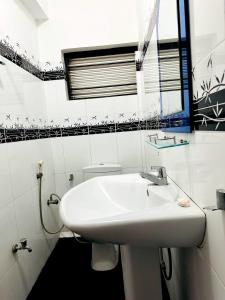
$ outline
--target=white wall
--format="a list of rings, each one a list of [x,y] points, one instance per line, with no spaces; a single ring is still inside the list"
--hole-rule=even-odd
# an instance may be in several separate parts
[[[37,0],[37,1],[41,8],[45,13],[47,16],[48,14],[48,0]]]
[[[23,54],[25,50],[27,51],[26,55],[33,61],[32,56],[36,57],[35,58],[35,62],[37,62],[39,57],[38,40],[38,35],[36,22],[21,0],[0,0],[0,39],[5,38],[8,36],[7,40],[10,44],[14,45],[17,52]]]
[[[158,36],[160,40],[167,39],[177,39],[178,37],[178,29],[177,8],[177,1],[175,0],[169,0],[171,1],[165,0],[160,0],[159,16],[158,22],[159,20],[158,31]]]
[[[146,137],[149,132],[143,132],[143,160],[146,168],[150,168],[151,165],[156,164],[165,166],[170,177],[202,208],[207,206],[216,204],[216,188],[224,188],[225,184],[225,163],[224,159],[225,143],[225,133],[221,132],[206,132],[197,131],[190,134],[177,134],[177,137],[189,140],[190,146],[177,147],[166,149],[156,150],[145,143]],[[225,299],[225,265],[223,256],[225,252],[225,217],[223,212],[219,211],[213,212],[205,210],[207,221],[207,228],[205,240],[202,249],[195,248],[189,249],[173,249],[173,278],[168,284],[171,300],[221,300]],[[225,68],[225,41],[224,18],[224,1],[219,0],[215,3],[201,0],[197,1],[190,0],[192,56],[192,62],[195,69],[194,93],[201,89],[202,80],[212,78],[212,85],[215,81],[215,75],[223,73]],[[211,55],[213,62],[213,69],[209,72],[207,68],[207,64]]]
[[[39,26],[39,38],[41,61],[61,61],[61,50],[66,49],[84,47],[90,47],[115,44],[128,43],[137,41],[137,28],[136,21],[135,0],[113,0],[115,1],[107,0],[108,1],[102,0],[63,0],[48,0],[48,8],[49,20]]]
[[[57,211],[49,210],[45,203],[50,194],[56,190],[55,184],[53,160],[50,140],[35,140],[4,144],[0,144],[0,188],[1,192],[0,203],[0,231],[1,235],[0,248],[0,300],[24,300],[29,293],[57,240],[57,236],[49,236],[43,232],[40,222],[38,200],[38,183],[36,178],[37,166],[37,161],[43,159],[45,163],[44,168],[43,199],[45,224],[51,231],[58,227],[57,220]],[[45,98],[43,83],[38,79],[3,57],[0,58],[5,64],[0,67],[0,125],[9,128],[15,128],[16,124],[23,124],[28,127],[35,123],[40,125],[39,118],[43,122],[47,118]],[[15,50],[22,54],[26,53],[28,57],[35,56],[32,62],[37,62],[39,53],[37,34],[37,25],[32,17],[20,0],[0,0],[0,39],[6,38],[7,42],[13,45]],[[32,253],[25,252],[12,255],[12,245],[24,237],[28,239],[28,243],[33,249]]]
[[[31,289],[55,244],[57,237],[46,235],[43,231],[40,222],[38,200],[38,183],[36,178],[37,164],[38,160],[44,160],[43,207],[46,226],[52,230],[59,227],[56,220],[57,212],[47,208],[46,201],[50,194],[56,191],[54,173],[54,168],[50,140],[36,140],[34,141],[28,141],[9,143],[0,145],[0,162],[1,166],[0,175],[0,188],[1,192],[0,203],[0,227],[1,239],[0,246],[1,250],[0,255],[0,299],[5,300],[24,300]],[[0,117],[4,127],[11,128],[15,126],[15,123],[22,123],[28,128],[30,124],[26,120],[27,116],[33,123],[33,118],[37,119],[46,117],[44,92],[41,81],[32,75],[17,66],[1,56],[1,61],[5,62],[5,66],[1,66],[0,73],[0,108],[1,112]],[[23,237],[28,238],[28,244],[34,249],[32,253],[25,252],[12,255],[12,245],[16,243]],[[10,114],[10,120],[6,119]]]

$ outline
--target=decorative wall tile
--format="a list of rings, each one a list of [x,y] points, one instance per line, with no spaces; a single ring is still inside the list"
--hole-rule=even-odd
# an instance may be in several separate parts
[[[42,68],[40,61],[36,62],[35,63],[35,58],[33,56],[29,57],[26,50],[25,49],[22,53],[18,50],[20,50],[20,45],[19,43],[15,43],[15,45],[12,44],[9,37],[7,36],[4,38],[0,39],[0,54],[4,57],[38,78],[44,81],[65,79],[65,73],[64,68],[62,62],[59,63],[59,65],[53,66],[50,62],[46,62]],[[1,62],[1,64],[5,64],[3,63]]]
[[[116,131],[116,125],[112,123],[113,124],[97,125],[89,126],[89,134],[97,134],[108,133],[112,133]]]
[[[111,114],[104,115],[102,120],[102,113],[93,115],[89,117],[82,116],[73,118],[73,117],[58,116],[56,120],[52,118],[48,120],[42,117],[39,118],[27,115],[14,115],[11,113],[1,114],[0,117],[1,122],[0,125],[0,144],[14,142],[57,137],[74,136],[98,134],[119,132],[134,131],[150,129],[157,129],[161,126],[159,123],[159,118],[156,116],[146,120],[138,117],[138,112],[131,112],[121,113],[115,115]]]
[[[159,129],[158,123],[154,120],[149,120],[147,121],[137,121],[131,122],[125,121],[122,123],[115,123],[95,125],[75,126],[64,127],[34,128],[0,128],[0,144],[14,142],[31,140],[38,139],[57,137],[70,136],[74,136],[85,135],[119,132],[133,131],[151,129]]]
[[[193,69],[193,84],[194,90],[193,109],[194,125],[196,130],[202,130],[225,131],[225,62],[225,42],[223,42],[206,58]]]
[[[130,107],[134,107],[134,110],[127,112],[127,98],[122,99],[122,103],[120,97],[116,97],[114,101],[108,101],[108,112],[102,111],[102,102],[96,103],[90,102],[91,107],[94,107],[94,111],[90,110],[84,115],[78,116],[74,116],[70,113],[48,119],[44,118],[43,115],[33,115],[21,113],[14,113],[8,112],[0,114],[0,143],[6,143],[56,137],[75,136],[94,134],[134,131],[150,129],[157,129],[163,126],[163,124],[160,125],[158,117],[154,113],[142,119],[143,113],[138,112],[138,108],[136,102],[136,97],[129,98],[129,103]],[[27,71],[43,81],[56,80],[65,78],[65,74],[62,62],[58,64],[48,62],[40,63],[34,56],[29,56],[27,50],[22,50],[19,43],[12,43],[8,36],[5,38],[0,39],[0,55],[7,59],[21,68]],[[21,98],[24,97],[22,89],[21,91]],[[4,68],[4,60],[2,63]]]

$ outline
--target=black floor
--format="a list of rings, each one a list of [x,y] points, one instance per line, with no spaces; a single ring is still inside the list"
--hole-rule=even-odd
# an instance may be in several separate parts
[[[42,299],[55,300],[59,299],[62,300],[88,300],[92,299],[103,300],[124,300],[123,282],[121,264],[120,264],[113,270],[105,272],[96,272],[91,269],[91,244],[80,244],[76,242],[74,238],[65,238],[59,240],[54,250],[42,271],[27,300],[38,300]],[[168,292],[163,281],[163,300],[169,300]]]

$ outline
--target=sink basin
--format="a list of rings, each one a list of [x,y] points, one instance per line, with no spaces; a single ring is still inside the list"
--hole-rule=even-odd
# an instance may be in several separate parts
[[[199,244],[203,237],[205,225],[205,218],[204,214],[198,206],[192,201],[190,207],[180,207],[177,202],[177,198],[187,198],[187,196],[171,182],[165,186],[148,185],[149,181],[143,178],[138,174],[128,174],[126,175],[118,175],[93,178],[75,187],[66,193],[63,197],[60,206],[60,215],[65,225],[73,231],[90,240],[95,241],[119,244],[139,245],[155,247],[191,247]]]
[[[178,205],[178,198],[188,198],[172,181],[168,180],[168,185],[162,186],[157,186],[142,177],[138,174],[128,174],[126,175],[118,175],[93,178],[73,188],[64,195],[60,204],[60,215],[63,222],[68,228],[91,241],[102,243],[111,243],[120,245],[125,295],[126,300],[162,300],[159,255],[158,247],[191,247],[200,244],[203,238],[205,229],[205,215],[197,205],[190,200],[190,207],[182,207]]]

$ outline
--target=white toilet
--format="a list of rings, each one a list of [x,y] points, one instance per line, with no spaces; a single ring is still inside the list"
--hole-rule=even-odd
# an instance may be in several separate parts
[[[116,267],[119,257],[119,249],[118,245],[108,244],[92,243],[92,260],[91,265],[93,270],[100,271],[105,271],[110,270]],[[104,163],[99,163],[101,164],[91,165],[83,168],[83,175],[84,181],[85,181],[94,177],[101,176],[117,175],[120,174],[122,169],[120,164]]]

